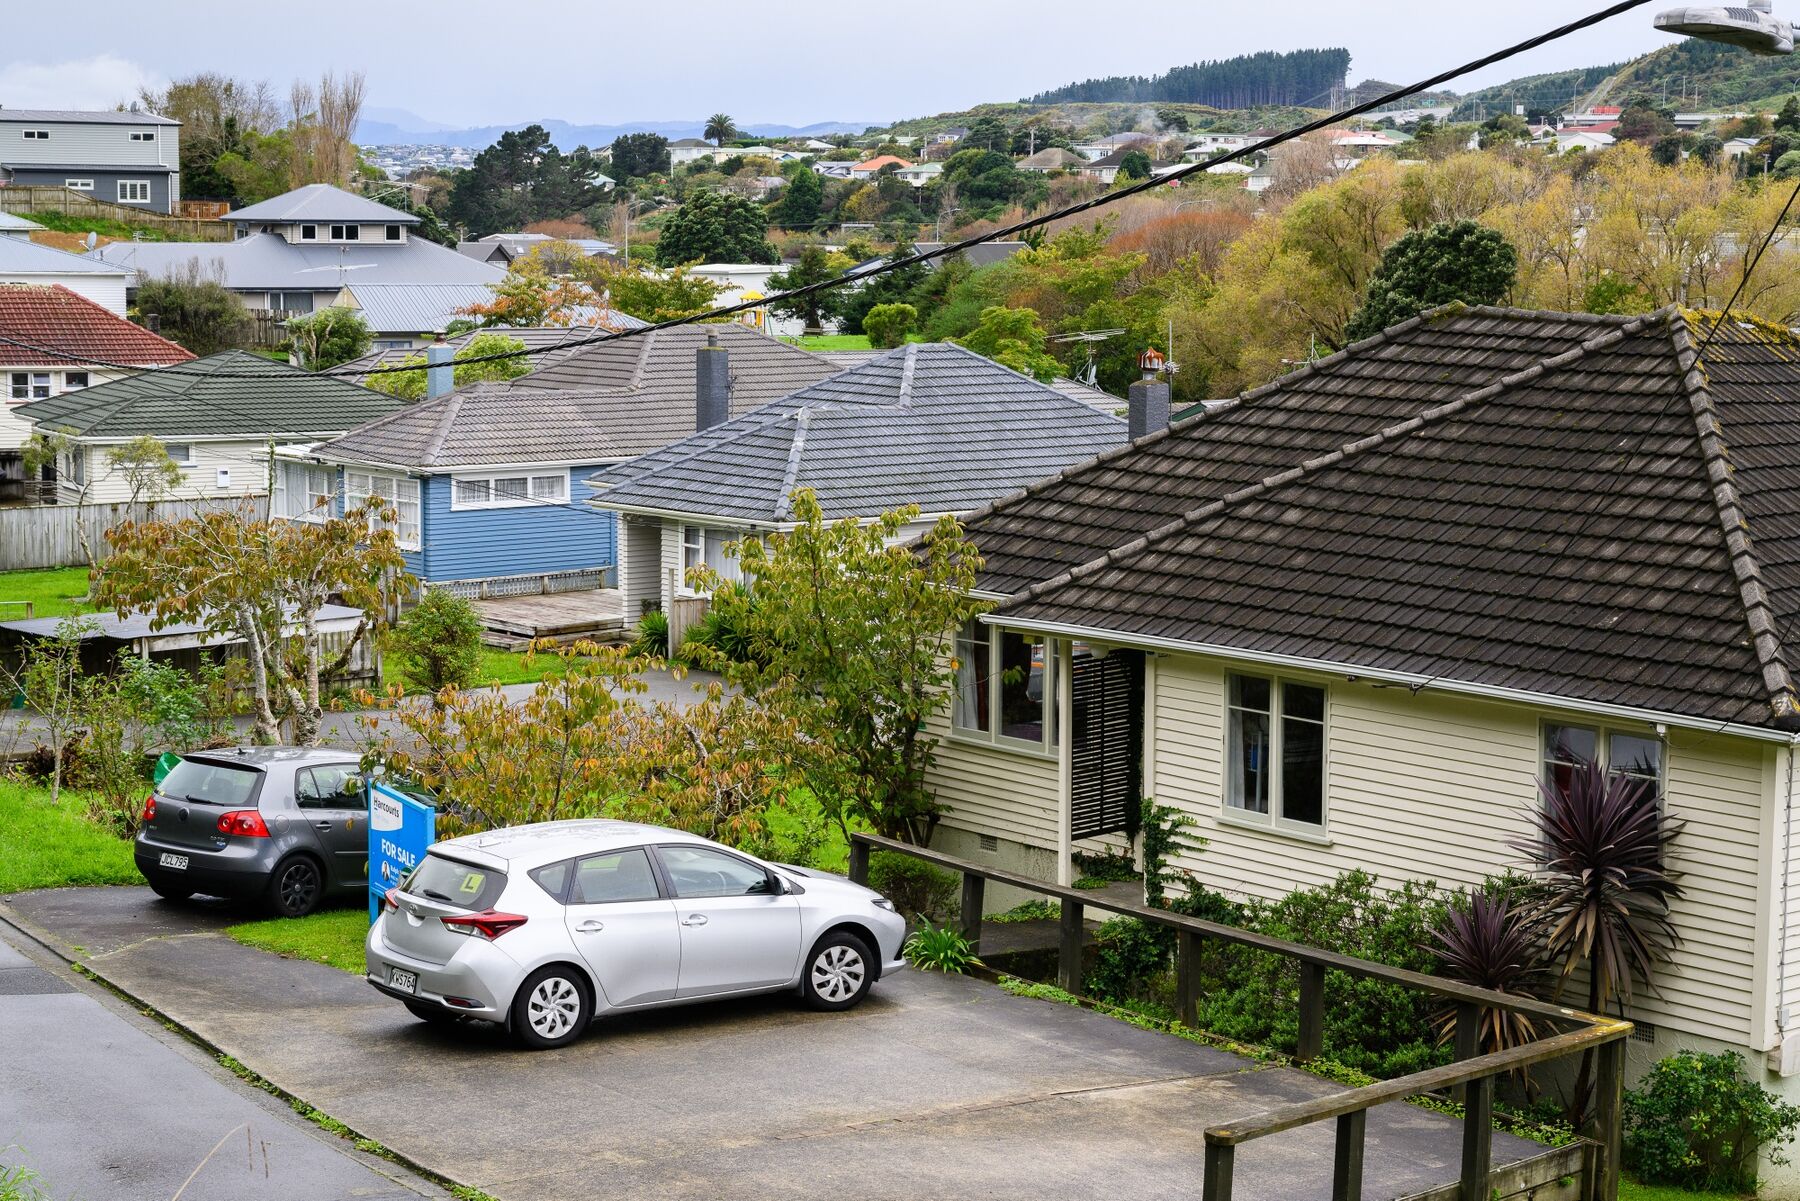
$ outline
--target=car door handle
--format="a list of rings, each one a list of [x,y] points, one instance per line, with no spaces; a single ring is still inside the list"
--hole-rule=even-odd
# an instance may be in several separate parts
[[[589,933],[599,932],[604,929],[603,922],[596,920],[591,919],[580,922],[576,927],[577,932]]]
[[[708,923],[708,918],[703,914],[690,914],[682,920],[682,925],[693,927],[703,926]]]
[[[321,830],[328,830],[332,828],[333,823],[328,820],[321,820],[315,822],[316,827]]]

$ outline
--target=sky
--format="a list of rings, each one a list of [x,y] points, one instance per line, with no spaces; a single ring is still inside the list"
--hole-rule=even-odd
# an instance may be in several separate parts
[[[207,69],[272,81],[282,95],[291,79],[353,69],[367,73],[369,108],[405,110],[445,127],[509,124],[550,117],[592,125],[696,118],[723,110],[743,124],[842,121],[875,124],[1020,97],[1084,77],[1156,73],[1177,65],[1253,52],[1343,45],[1352,53],[1351,80],[1410,82],[1595,11],[1605,0],[1519,0],[1476,6],[1464,0],[1296,0],[1259,4],[1182,0],[1030,0],[913,0],[902,6],[763,0],[754,6],[691,0],[620,4],[607,0],[513,0],[505,5],[446,0],[433,4],[323,0],[286,8],[267,26],[239,1],[187,0],[148,8],[138,0],[82,0],[78,27],[58,4],[18,4],[6,17],[0,45],[0,106],[96,109],[133,97],[139,87]],[[1651,28],[1656,2],[1448,86],[1463,92],[1525,74],[1621,61],[1672,40]]]

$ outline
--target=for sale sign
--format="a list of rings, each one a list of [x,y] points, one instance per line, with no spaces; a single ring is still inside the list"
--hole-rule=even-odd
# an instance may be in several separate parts
[[[372,924],[379,915],[383,894],[417,866],[435,839],[435,808],[372,779],[370,786],[369,864],[370,920]]]

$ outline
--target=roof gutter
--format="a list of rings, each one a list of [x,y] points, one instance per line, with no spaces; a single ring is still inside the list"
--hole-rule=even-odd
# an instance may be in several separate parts
[[[1501,702],[1551,708],[1716,734],[1723,734],[1788,745],[1800,745],[1800,734],[1779,729],[1704,719],[1688,715],[1599,702],[1354,664],[1263,652],[1222,645],[1191,642],[1062,623],[1009,618],[991,613],[979,616],[983,624],[1058,636],[1073,637],[1111,644],[1192,654],[1282,668],[1345,676],[1349,680],[1372,680],[1406,687],[1415,693],[1428,689]]]
[[[597,510],[609,510],[624,514],[662,518],[709,526],[753,529],[777,532],[789,532],[799,527],[799,522],[749,518],[689,511],[679,511],[607,501],[604,488],[593,492],[583,503]],[[961,512],[932,514],[923,513],[906,524],[936,523],[944,516],[961,517]],[[855,516],[858,523],[866,526],[880,520],[880,514],[872,516]],[[970,593],[981,599],[1004,600],[1010,598],[997,594],[977,593]],[[827,524],[842,520],[843,516],[829,516],[825,518]]]

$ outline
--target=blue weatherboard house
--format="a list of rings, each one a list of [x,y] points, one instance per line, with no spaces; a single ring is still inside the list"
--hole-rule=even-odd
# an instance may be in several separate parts
[[[532,374],[507,383],[477,383],[421,401],[325,442],[283,453],[271,502],[274,513],[303,521],[310,513],[356,507],[372,496],[387,499],[397,515],[396,534],[410,572],[422,582],[435,585],[581,573],[611,574],[617,563],[617,517],[590,506],[590,476],[833,373],[836,365],[741,326],[723,325],[661,331],[548,356]],[[697,352],[708,355],[709,370],[698,370]]]

